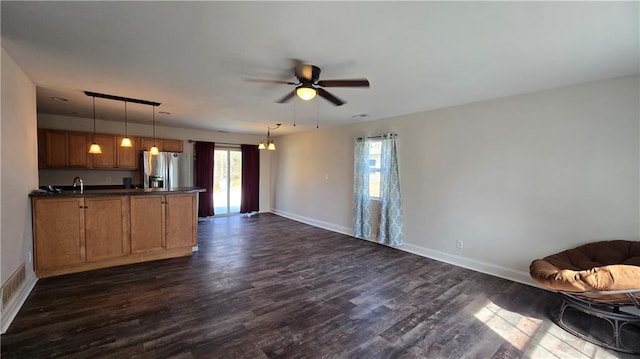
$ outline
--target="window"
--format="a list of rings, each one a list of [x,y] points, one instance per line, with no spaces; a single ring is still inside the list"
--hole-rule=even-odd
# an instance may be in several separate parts
[[[381,150],[382,140],[371,140],[369,144],[369,167],[370,171],[369,176],[369,196],[373,199],[378,199],[380,196],[380,186],[381,154]]]

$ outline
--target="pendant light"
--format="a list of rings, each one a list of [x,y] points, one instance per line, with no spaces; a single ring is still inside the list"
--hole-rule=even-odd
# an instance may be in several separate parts
[[[258,144],[258,149],[261,150],[268,149],[266,150],[275,151],[276,149],[275,142],[271,140],[270,135],[270,129],[275,129],[279,128],[282,124],[276,124],[276,126],[272,127],[268,127],[267,137],[265,141],[261,141],[259,145]]]
[[[96,126],[95,105],[95,96],[92,97],[93,101],[93,139],[89,151],[90,154],[100,154],[102,153],[100,145],[96,143],[95,139],[96,131]]]
[[[132,147],[132,143],[130,138],[128,136],[127,116],[127,101],[124,101],[125,117],[125,134],[123,138],[122,139],[120,146],[123,147]]]
[[[159,154],[159,150],[157,146],[156,145],[155,124],[155,106],[152,106],[153,112],[153,118],[152,122],[153,132],[153,146],[150,148],[149,153],[152,155],[157,155]]]

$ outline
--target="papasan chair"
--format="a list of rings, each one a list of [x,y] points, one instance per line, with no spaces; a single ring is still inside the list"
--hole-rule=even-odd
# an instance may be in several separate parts
[[[627,353],[640,354],[640,343],[637,339],[640,335],[640,241],[611,240],[591,243],[534,260],[530,266],[530,275],[541,286],[559,293],[561,300],[560,306],[552,311],[551,315],[554,322],[567,331],[588,341],[607,348]],[[569,324],[565,317],[568,309],[574,309],[602,319],[612,326],[612,335],[609,340],[600,339],[586,333],[578,327]],[[632,339],[623,340],[623,331],[632,333]]]

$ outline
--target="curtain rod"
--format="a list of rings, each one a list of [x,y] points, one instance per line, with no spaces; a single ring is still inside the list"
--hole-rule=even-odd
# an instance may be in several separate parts
[[[395,133],[392,133],[388,134],[375,136],[359,137],[356,139],[359,141],[361,141],[366,138],[367,139],[381,139],[389,137],[395,137],[399,136]]]
[[[228,143],[212,141],[200,141],[189,139],[188,138],[188,143],[205,142],[212,142],[216,144],[225,145],[230,145],[239,146],[242,144],[236,143]]]

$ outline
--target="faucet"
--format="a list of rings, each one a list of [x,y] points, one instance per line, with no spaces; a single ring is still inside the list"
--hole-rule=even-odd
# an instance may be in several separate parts
[[[77,188],[76,187],[79,182],[80,186],[80,193],[82,194],[84,189],[83,184],[83,180],[79,177],[75,177],[72,184],[73,188]]]

